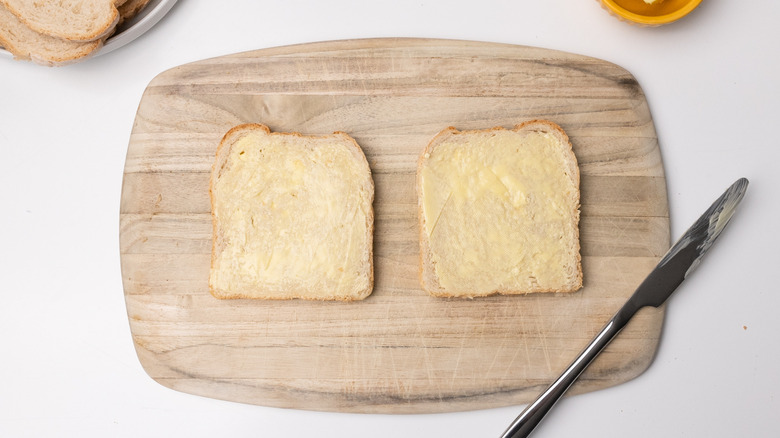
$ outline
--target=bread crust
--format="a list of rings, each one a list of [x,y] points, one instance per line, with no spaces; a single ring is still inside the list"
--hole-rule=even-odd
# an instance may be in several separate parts
[[[209,182],[209,195],[211,206],[212,228],[212,240],[211,269],[214,269],[218,254],[224,247],[225,243],[215,213],[215,185],[225,167],[233,144],[246,133],[254,131],[261,131],[266,135],[295,137],[302,140],[311,139],[324,139],[336,137],[343,141],[345,145],[349,145],[350,151],[356,159],[364,166],[368,173],[367,184],[370,196],[366,213],[367,244],[366,253],[368,260],[368,286],[354,295],[332,295],[324,298],[312,296],[305,291],[291,291],[288,296],[266,296],[260,297],[239,292],[218,290],[209,281],[209,290],[212,296],[221,299],[254,299],[287,300],[295,299],[312,300],[350,301],[361,300],[370,295],[373,289],[374,283],[373,248],[374,218],[373,202],[375,189],[368,162],[362,149],[352,137],[342,131],[336,131],[329,135],[305,135],[298,132],[272,132],[268,126],[258,123],[248,123],[235,126],[224,135],[217,148]]]
[[[580,193],[580,173],[575,154],[568,136],[560,126],[548,120],[538,119],[533,119],[516,124],[511,130],[515,132],[531,131],[546,132],[554,135],[560,144],[564,146],[563,152],[566,156],[567,172],[576,190],[576,199],[572,199],[572,204],[575,208],[575,216],[576,223],[574,228],[575,238],[573,243],[576,247],[576,265],[578,282],[572,288],[567,290],[550,288],[538,289],[531,291],[524,291],[501,289],[486,293],[479,291],[473,291],[455,294],[446,290],[441,284],[435,270],[435,263],[429,239],[426,230],[424,207],[422,172],[427,160],[439,145],[445,142],[451,137],[459,135],[479,134],[508,130],[500,126],[491,128],[461,131],[451,126],[439,132],[429,143],[420,155],[417,165],[416,174],[416,186],[418,205],[418,228],[420,248],[419,267],[418,271],[421,288],[434,297],[447,298],[469,298],[494,295],[514,295],[532,293],[555,293],[572,292],[578,290],[582,287],[581,249],[579,235]]]

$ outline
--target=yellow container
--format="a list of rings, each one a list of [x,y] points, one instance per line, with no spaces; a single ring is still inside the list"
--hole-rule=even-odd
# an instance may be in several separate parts
[[[599,0],[604,8],[618,18],[637,24],[645,26],[658,26],[676,21],[688,14],[700,4],[702,0],[657,0],[652,4],[648,4],[641,0]]]

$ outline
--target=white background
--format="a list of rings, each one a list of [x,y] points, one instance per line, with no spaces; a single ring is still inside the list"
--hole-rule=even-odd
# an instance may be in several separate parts
[[[244,405],[188,395],[162,387],[145,375],[134,352],[124,305],[118,249],[119,202],[124,161],[134,115],[143,90],[154,76],[175,65],[235,52],[304,42],[371,37],[422,37],[478,40],[538,46],[593,56],[616,63],[633,73],[646,93],[660,141],[667,178],[673,237],[677,237],[734,180],[744,175],[752,181],[746,197],[732,223],[703,264],[670,300],[659,352],[650,369],[635,380],[613,388],[564,399],[533,435],[537,437],[780,437],[780,318],[778,204],[780,145],[776,134],[780,120],[780,2],[708,0],[681,22],[658,28],[640,28],[614,19],[593,0],[365,1],[231,1],[181,0],[156,27],[126,47],[73,66],[53,69],[0,58],[0,436],[229,437],[255,436],[390,437],[497,437],[523,406],[450,414],[389,416],[306,412]]]

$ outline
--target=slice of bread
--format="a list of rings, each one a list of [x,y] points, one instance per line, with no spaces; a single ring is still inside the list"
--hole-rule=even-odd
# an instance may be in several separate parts
[[[92,55],[103,46],[103,40],[98,40],[87,42],[76,42],[41,34],[29,28],[4,6],[0,3],[0,45],[13,54],[15,58],[23,60],[31,60],[39,64],[50,66],[59,66],[64,65],[82,60]]]
[[[496,294],[523,294],[537,292],[572,292],[582,287],[582,276],[579,237],[579,168],[568,137],[558,125],[543,119],[521,123],[511,130],[500,128],[460,132],[454,128],[445,129],[432,140],[420,157],[417,174],[420,239],[420,274],[422,288],[432,295],[440,297],[472,297]]]
[[[27,0],[0,0],[0,4],[4,6],[29,28],[41,34],[79,42],[93,41],[103,38],[112,32],[119,19],[119,13],[113,0],[40,0],[35,2]]]
[[[307,136],[296,133],[271,133],[268,127],[257,123],[235,126],[223,138],[217,150],[210,182],[213,225],[213,246],[209,283],[211,294],[218,298],[343,300],[361,300],[371,293],[373,286],[373,213],[374,185],[366,158],[358,144],[348,135],[340,132],[322,136]]]
[[[129,20],[133,19],[137,15],[147,6],[150,0],[123,0],[122,2],[117,4],[117,7],[120,15],[120,19],[118,25],[116,26],[120,26]]]
[[[149,4],[150,0],[112,0],[119,13],[119,19],[114,27],[98,39],[87,41],[76,41],[55,36],[33,30],[5,6],[4,0],[0,0],[0,47],[10,51],[17,60],[31,60],[39,64],[50,66],[61,66],[83,60],[95,54],[114,33],[122,30],[118,28],[136,17]]]

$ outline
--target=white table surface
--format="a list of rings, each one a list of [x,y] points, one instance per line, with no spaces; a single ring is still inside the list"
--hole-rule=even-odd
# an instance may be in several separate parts
[[[660,141],[667,178],[673,236],[677,237],[733,181],[742,175],[752,180],[744,203],[711,254],[670,300],[659,352],[648,372],[618,387],[563,399],[533,435],[539,437],[780,437],[780,291],[777,285],[780,205],[780,142],[776,133],[780,124],[780,2],[708,0],[684,20],[661,28],[641,28],[617,21],[592,0],[370,1],[231,1],[181,0],[156,27],[126,47],[76,65],[54,69],[0,58],[0,279],[2,298],[0,306],[0,436],[159,437],[267,436],[308,437],[497,437],[523,406],[448,414],[391,416],[310,412],[251,406],[188,395],[162,387],[144,373],[134,351],[126,317],[119,263],[118,230],[120,188],[129,135],[142,91],[157,73],[184,63],[235,52],[323,40],[397,36],[464,39],[538,46],[598,57],[619,64],[634,74],[647,96]]]

